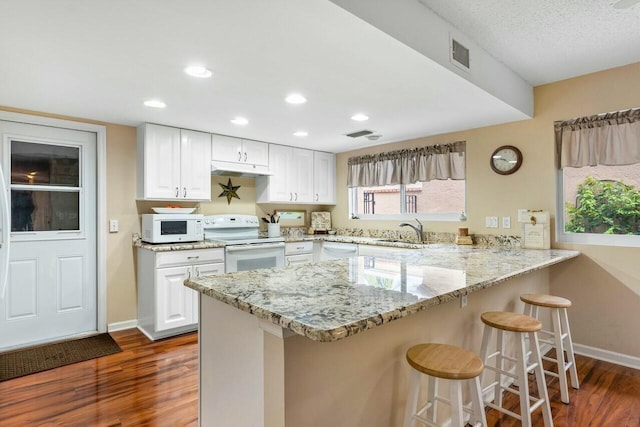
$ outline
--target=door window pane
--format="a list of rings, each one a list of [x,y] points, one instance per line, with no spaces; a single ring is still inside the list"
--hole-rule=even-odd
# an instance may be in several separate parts
[[[79,192],[66,192],[19,190],[11,190],[11,232],[30,231],[79,230]]]
[[[25,185],[47,185],[79,187],[79,167],[80,151],[78,147],[73,147],[16,141],[11,141],[11,183]]]

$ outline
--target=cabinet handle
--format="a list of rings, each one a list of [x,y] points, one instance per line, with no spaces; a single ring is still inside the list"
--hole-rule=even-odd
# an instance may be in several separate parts
[[[295,196],[295,201],[297,201],[298,196],[296,191]]]
[[[317,202],[319,200],[319,196],[317,192],[316,194],[316,198],[315,201]]]
[[[187,191],[186,187],[183,187],[183,197],[187,198],[186,197],[187,195]]]
[[[199,256],[188,256],[187,259],[199,259]]]
[[[239,161],[243,160],[242,159],[242,152],[240,151],[238,151],[238,157],[239,155],[238,160]]]
[[[287,261],[287,265],[290,266],[291,265],[291,261],[289,258]]]
[[[296,247],[296,249],[300,250],[304,249],[304,246],[300,247]]]
[[[187,279],[190,279],[191,277],[191,269],[189,269],[187,273],[188,273],[187,275]]]
[[[179,187],[176,187],[175,196],[176,198],[179,197]]]
[[[293,195],[294,194],[290,193],[290,201],[294,200],[293,199]]]
[[[196,277],[200,277],[200,273],[198,268],[196,267],[195,266],[196,276]]]
[[[247,152],[245,152],[244,155],[244,160],[246,163],[247,159]]]

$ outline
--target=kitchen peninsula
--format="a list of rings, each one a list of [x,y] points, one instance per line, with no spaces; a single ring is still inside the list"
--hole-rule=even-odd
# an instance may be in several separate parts
[[[404,354],[411,345],[424,341],[443,342],[462,346],[477,352],[480,346],[481,326],[480,313],[489,310],[521,310],[518,295],[527,292],[548,293],[550,266],[578,256],[580,252],[561,250],[528,250],[430,245],[425,248],[380,256],[363,256],[289,267],[257,270],[187,280],[184,284],[200,292],[200,425],[271,426],[306,426],[347,425],[389,426],[401,424],[408,374]]]

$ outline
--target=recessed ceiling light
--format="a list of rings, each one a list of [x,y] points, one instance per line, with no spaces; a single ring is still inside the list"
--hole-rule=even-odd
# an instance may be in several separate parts
[[[246,125],[249,123],[248,119],[247,119],[243,117],[235,117],[235,118],[231,120],[231,123],[242,126]]]
[[[185,73],[191,76],[199,78],[207,78],[212,76],[212,72],[210,70],[203,66],[189,66],[184,69]]]
[[[370,118],[366,115],[361,113],[357,113],[351,117],[352,120],[357,121],[365,121],[369,119]]]
[[[157,108],[165,108],[166,106],[166,104],[162,101],[153,99],[151,100],[144,101],[144,105],[148,107]]]
[[[297,131],[293,133],[294,136],[299,137],[304,137],[308,136],[308,132],[304,131]]]
[[[286,103],[296,104],[302,104],[306,102],[307,101],[305,97],[299,94],[296,93],[288,95],[285,99]]]

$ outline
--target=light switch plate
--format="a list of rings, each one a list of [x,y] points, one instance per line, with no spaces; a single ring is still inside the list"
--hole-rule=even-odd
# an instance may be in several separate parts
[[[485,227],[488,228],[498,228],[498,217],[496,216],[487,216],[485,219]]]
[[[119,227],[118,220],[114,219],[111,219],[109,222],[109,232],[112,233],[116,233],[119,231]]]
[[[510,216],[506,216],[502,217],[502,228],[505,229],[510,229],[511,227],[511,220]]]

